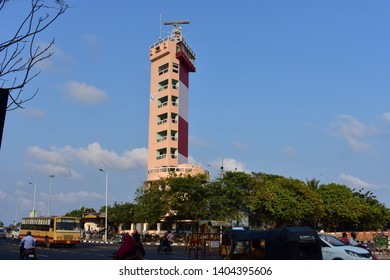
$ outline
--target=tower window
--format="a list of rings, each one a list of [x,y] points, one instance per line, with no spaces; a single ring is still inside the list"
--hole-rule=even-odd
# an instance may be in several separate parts
[[[168,72],[168,70],[169,64],[167,63],[163,65],[158,67],[158,74],[161,75]]]
[[[168,96],[164,96],[164,97],[158,99],[158,108],[160,108],[168,105]]]
[[[172,63],[172,71],[175,73],[179,73],[179,65],[175,63]]]
[[[173,123],[177,124],[178,122],[178,114],[174,113],[171,113],[171,117],[172,123]]]
[[[173,148],[170,149],[170,154],[171,158],[176,159],[177,157],[177,149]]]
[[[161,131],[157,133],[156,138],[157,138],[157,142],[159,142],[166,141],[167,139],[167,131],[165,130],[166,131]]]
[[[157,124],[159,125],[163,124],[167,122],[168,114],[166,113],[164,114],[158,115],[157,118]]]
[[[179,81],[174,79],[172,79],[172,88],[174,89],[178,89],[179,87]]]
[[[168,80],[164,80],[164,81],[159,82],[158,86],[158,90],[159,92],[168,88]]]
[[[178,140],[178,131],[172,130],[171,133],[171,140],[176,141]]]
[[[165,148],[157,150],[156,157],[157,160],[166,158],[167,149]]]
[[[179,104],[179,98],[175,96],[172,96],[172,105],[177,107]]]

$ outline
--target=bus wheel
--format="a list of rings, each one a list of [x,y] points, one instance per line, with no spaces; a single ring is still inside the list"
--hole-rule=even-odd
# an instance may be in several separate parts
[[[51,245],[49,241],[49,239],[47,236],[45,239],[45,244],[47,248],[50,248],[50,244]]]

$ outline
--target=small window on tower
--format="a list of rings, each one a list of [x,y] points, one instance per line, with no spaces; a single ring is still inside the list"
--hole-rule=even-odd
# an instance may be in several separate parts
[[[179,87],[179,81],[174,79],[172,79],[172,88],[174,89],[178,89]]]
[[[179,73],[179,64],[173,63],[172,64],[172,71],[175,73]]]
[[[167,63],[163,65],[158,67],[158,74],[161,75],[168,72],[168,70],[169,64]]]
[[[168,80],[165,80],[161,82],[158,84],[158,90],[159,92],[168,88]]]

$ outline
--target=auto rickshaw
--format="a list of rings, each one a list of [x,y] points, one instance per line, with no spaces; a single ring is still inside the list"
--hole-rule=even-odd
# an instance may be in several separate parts
[[[321,241],[316,231],[308,227],[285,227],[283,228],[277,228],[269,230],[242,230],[238,231],[234,230],[225,231],[223,235],[222,245],[220,251],[220,255],[222,259],[235,260],[239,259],[250,260],[322,260]]]

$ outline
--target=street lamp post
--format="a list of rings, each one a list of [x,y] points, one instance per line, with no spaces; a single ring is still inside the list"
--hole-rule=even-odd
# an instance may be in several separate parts
[[[34,189],[33,204],[33,209],[32,209],[34,217],[35,217],[35,210],[36,194],[36,183],[30,182],[29,183],[29,184],[34,185]]]
[[[108,214],[108,174],[107,167],[105,170],[101,169],[98,169],[102,172],[105,173],[106,177],[106,187],[105,204],[105,233],[104,242],[107,242],[107,234],[108,230],[107,226]],[[104,162],[103,163],[105,166]]]
[[[50,216],[51,203],[52,195],[52,179],[56,176],[52,175],[49,175],[50,180],[49,193],[48,209],[48,216]]]

